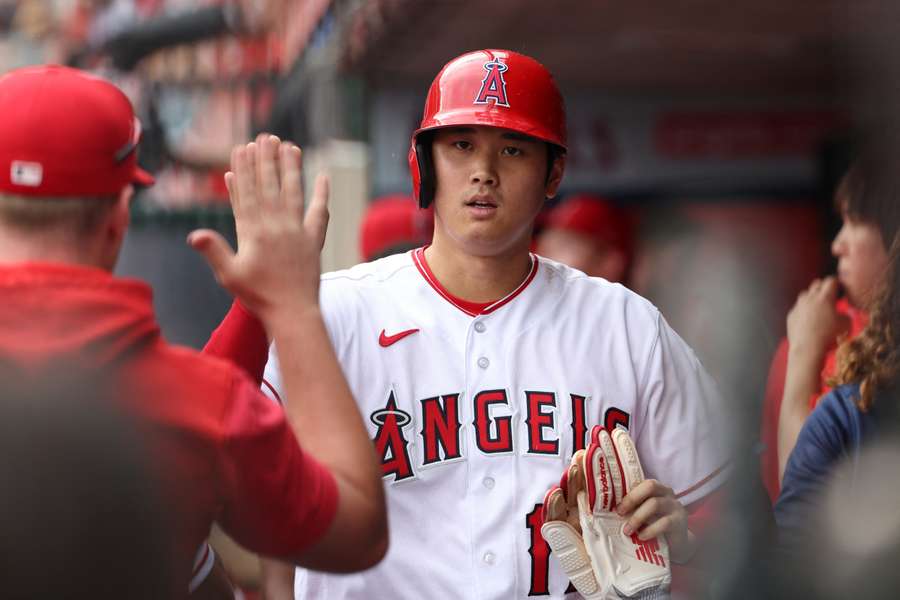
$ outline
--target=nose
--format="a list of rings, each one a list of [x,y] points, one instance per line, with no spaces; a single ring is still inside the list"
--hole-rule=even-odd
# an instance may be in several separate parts
[[[832,242],[831,247],[832,256],[839,257],[846,253],[846,242],[845,238],[846,234],[846,225],[844,223]]]
[[[470,178],[470,183],[477,185],[492,186],[496,186],[498,182],[498,177],[494,163],[489,154],[485,153],[480,156],[476,159]]]

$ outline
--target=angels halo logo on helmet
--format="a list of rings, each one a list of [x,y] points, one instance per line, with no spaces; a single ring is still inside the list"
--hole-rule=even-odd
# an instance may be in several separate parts
[[[510,108],[507,96],[506,87],[506,83],[502,75],[509,67],[497,59],[484,63],[483,67],[486,73],[479,92],[474,101],[475,104],[488,104],[489,100],[493,100],[495,105]]]
[[[431,132],[440,128],[460,126],[486,126],[506,129],[547,142],[553,150],[549,157],[565,154],[567,147],[566,120],[563,98],[549,70],[533,58],[510,50],[486,49],[467,53],[453,59],[444,66],[432,82],[427,95],[421,123],[412,136],[408,158],[415,198],[423,209],[433,202],[436,184],[431,148]]]

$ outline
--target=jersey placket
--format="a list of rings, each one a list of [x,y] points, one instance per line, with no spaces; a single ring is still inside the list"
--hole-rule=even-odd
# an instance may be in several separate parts
[[[467,436],[469,461],[468,488],[473,497],[470,503],[470,530],[473,567],[479,598],[506,598],[515,596],[516,560],[513,541],[515,534],[510,517],[514,510],[515,470],[513,465],[515,428],[511,400],[505,377],[505,358],[491,331],[499,326],[496,315],[481,315],[474,317],[469,325],[464,356],[467,398],[471,412],[472,435]]]

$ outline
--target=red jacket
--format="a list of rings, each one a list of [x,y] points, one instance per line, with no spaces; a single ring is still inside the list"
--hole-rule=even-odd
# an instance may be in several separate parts
[[[778,429],[781,403],[783,397],[786,374],[789,345],[787,339],[783,337],[771,362],[766,387],[760,429],[760,441],[763,447],[760,459],[761,478],[773,505],[779,496],[780,488],[778,446]],[[810,410],[815,407],[819,399],[831,389],[827,382],[836,374],[836,345],[828,350],[821,376],[821,389],[808,400]],[[867,314],[853,308],[846,299],[840,299],[836,305],[837,311],[851,318],[850,338],[856,337],[867,324]]]
[[[91,370],[102,370],[119,402],[134,415],[147,451],[160,480],[163,497],[174,510],[173,533],[179,589],[186,590],[194,555],[215,520],[240,543],[258,553],[276,556],[296,556],[321,536],[329,526],[337,508],[337,489],[332,474],[301,450],[281,408],[264,396],[246,374],[227,362],[164,342],[153,314],[151,289],[140,282],[115,278],[101,269],[49,264],[0,265],[0,361],[17,366],[28,376],[52,376],[53,364],[75,364]]]

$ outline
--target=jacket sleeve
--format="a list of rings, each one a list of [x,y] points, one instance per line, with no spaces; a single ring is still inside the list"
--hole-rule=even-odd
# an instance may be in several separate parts
[[[338,494],[336,482],[329,470],[302,450],[280,406],[270,401],[248,378],[241,376],[235,380],[231,405],[223,417],[224,432],[220,449],[220,456],[223,508],[219,521],[228,533],[247,548],[267,556],[294,558],[325,534],[337,510]]]

